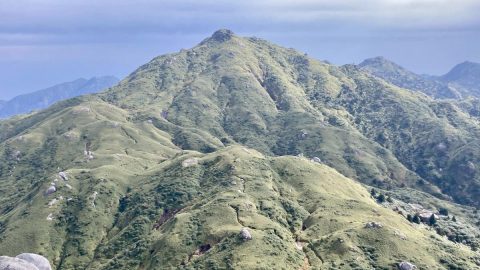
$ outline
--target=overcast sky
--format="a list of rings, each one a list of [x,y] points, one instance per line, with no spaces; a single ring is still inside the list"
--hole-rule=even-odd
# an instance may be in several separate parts
[[[231,1],[209,0],[186,0],[164,1],[142,0],[0,0],[0,99],[8,99],[19,94],[29,92],[81,77],[112,75],[122,78],[139,66],[158,55],[192,47],[219,28],[229,28],[239,35],[265,38],[284,46],[299,49],[318,59],[327,60],[336,64],[359,63],[365,58],[382,55],[418,73],[441,74],[447,72],[453,65],[467,60],[480,62],[480,0],[474,0],[252,0]]]

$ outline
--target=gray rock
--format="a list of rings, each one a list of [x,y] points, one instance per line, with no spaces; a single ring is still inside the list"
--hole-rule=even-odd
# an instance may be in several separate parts
[[[19,258],[16,258],[4,256],[0,256],[0,270],[40,270],[39,268],[29,262]]]
[[[413,270],[418,268],[413,264],[409,262],[400,262],[398,265],[398,269],[401,270]]]
[[[40,255],[31,253],[23,253],[15,257],[26,261],[34,265],[40,270],[52,270],[50,263],[46,258]]]
[[[60,172],[59,175],[64,181],[67,181],[68,180],[68,176],[67,173],[63,172]]]
[[[56,192],[56,187],[52,185],[53,186],[51,186],[45,191],[45,195],[47,195],[47,196]]]
[[[242,228],[241,232],[240,230],[240,235],[242,239],[247,240],[251,240],[252,238],[252,236],[248,229],[249,228]]]
[[[314,157],[313,156],[312,161],[318,163],[322,163],[322,160],[318,157]]]
[[[186,168],[187,167],[198,165],[199,161],[198,163],[198,158],[189,158],[185,160],[182,163],[182,167]]]
[[[367,224],[366,222],[365,228],[375,229],[379,229],[383,227],[384,226],[380,223],[374,222],[368,222]]]

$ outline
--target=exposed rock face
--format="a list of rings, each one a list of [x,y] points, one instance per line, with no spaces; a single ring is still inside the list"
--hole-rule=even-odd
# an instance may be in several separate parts
[[[18,161],[20,160],[21,152],[22,151],[16,150],[11,154],[11,158],[14,160]]]
[[[27,261],[19,258],[15,258],[4,256],[0,256],[0,270],[40,270],[39,268]],[[47,268],[50,269],[52,268]]]
[[[438,220],[439,218],[439,216],[430,211],[425,211],[417,214],[419,215],[419,216],[422,222],[428,222],[433,214],[434,218]]]
[[[374,222],[368,222],[367,224],[366,222],[365,228],[376,229],[382,228],[384,226],[380,223]]]
[[[231,30],[226,29],[222,29],[217,31],[212,35],[211,39],[216,41],[219,42],[223,42],[227,41],[232,38],[234,34]]]
[[[182,166],[185,167],[193,166],[198,164],[198,159],[196,158],[190,158],[188,159],[187,159],[182,162]]]
[[[64,181],[67,181],[68,180],[68,176],[67,173],[63,172],[60,172],[59,175]]]
[[[248,241],[246,240],[251,240],[252,238],[252,236],[249,230],[247,229],[249,228],[242,228],[241,232],[240,230],[240,235],[242,239]]]
[[[413,270],[418,268],[416,266],[409,262],[400,262],[398,266],[399,270]]]
[[[34,265],[35,266],[40,270],[52,270],[52,269],[48,260],[44,257],[40,255],[31,253],[23,253],[15,257],[26,261]]]

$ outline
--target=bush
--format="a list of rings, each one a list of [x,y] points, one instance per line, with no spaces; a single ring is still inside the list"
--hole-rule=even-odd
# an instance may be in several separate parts
[[[437,222],[434,214],[432,214],[429,219],[429,224],[432,226],[436,224],[436,222]]]
[[[420,224],[421,222],[421,220],[418,214],[415,214],[413,217],[412,221],[415,223]]]
[[[444,208],[440,208],[439,210],[439,214],[444,216],[448,216],[449,214],[448,209]]]
[[[409,222],[413,222],[413,218],[411,214],[407,214],[407,219]]]

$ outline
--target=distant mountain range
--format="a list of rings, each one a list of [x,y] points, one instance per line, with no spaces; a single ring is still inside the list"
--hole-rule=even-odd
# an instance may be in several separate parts
[[[70,82],[61,83],[51,87],[30,93],[17,96],[9,101],[0,101],[0,118],[4,118],[19,114],[27,113],[33,110],[44,109],[56,102],[81,95],[95,93],[112,86],[118,83],[119,79],[113,76],[104,76],[100,77],[95,77],[88,79],[81,78]]]
[[[408,70],[397,64],[383,57],[375,57],[364,61],[359,65],[362,69],[395,85],[400,87],[422,92],[434,98],[447,99],[457,99],[471,97],[480,97],[480,64],[472,62],[464,62],[457,65],[445,75],[441,76],[420,75]]]

